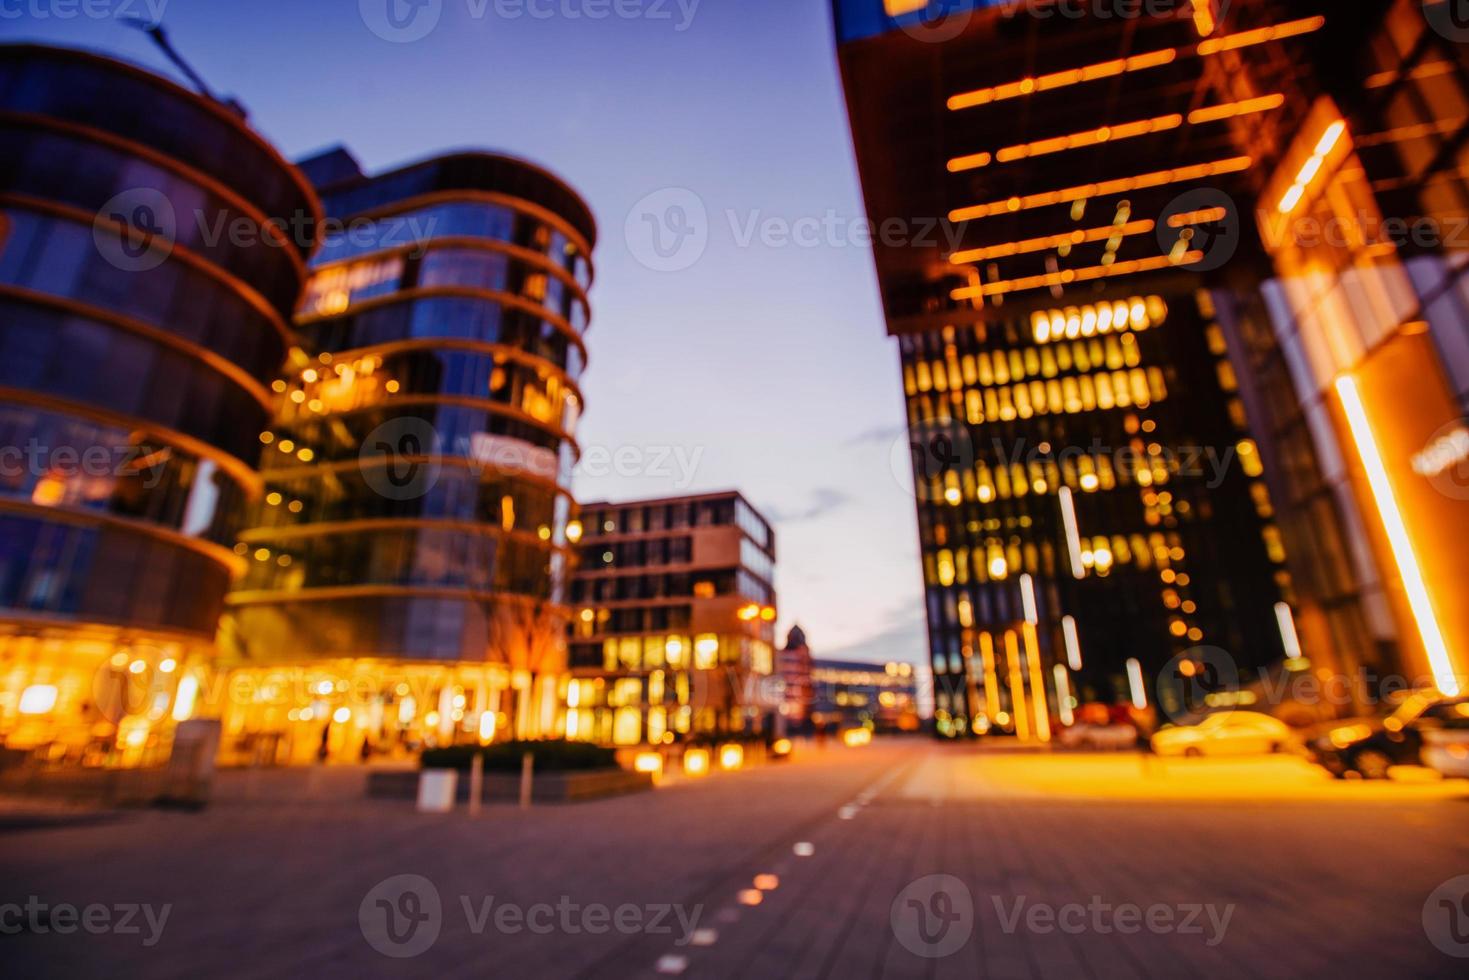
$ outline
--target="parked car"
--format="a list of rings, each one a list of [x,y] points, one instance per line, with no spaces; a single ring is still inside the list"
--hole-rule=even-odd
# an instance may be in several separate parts
[[[1425,742],[1419,756],[1423,764],[1448,778],[1469,778],[1469,717],[1458,719],[1460,725],[1447,724],[1441,729],[1421,731]]]
[[[1308,745],[1313,760],[1339,778],[1354,775],[1370,779],[1386,778],[1392,766],[1427,764],[1443,773],[1440,764],[1464,774],[1466,759],[1458,758],[1453,750],[1465,746],[1457,737],[1469,734],[1469,697],[1444,698],[1435,692],[1421,691],[1408,696],[1393,713],[1382,719],[1359,719],[1335,726]]]
[[[1292,741],[1293,735],[1289,726],[1275,718],[1259,712],[1240,710],[1227,710],[1208,715],[1196,724],[1167,726],[1152,736],[1151,747],[1156,754],[1182,756],[1265,754],[1280,751]]]
[[[1075,721],[1072,725],[1059,729],[1056,742],[1066,748],[1110,751],[1132,749],[1138,744],[1138,729],[1129,716],[1124,706],[1093,702],[1078,706],[1075,713]]]

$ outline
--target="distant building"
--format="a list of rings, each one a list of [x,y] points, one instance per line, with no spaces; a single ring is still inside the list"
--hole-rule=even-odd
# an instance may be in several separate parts
[[[263,496],[258,437],[274,408],[270,388],[291,340],[290,318],[303,280],[309,245],[279,230],[312,226],[320,211],[313,189],[278,152],[225,106],[136,67],[92,54],[30,44],[0,47],[0,342],[0,716],[0,744],[15,750],[39,750],[49,762],[107,766],[147,764],[168,757],[174,721],[190,717],[213,662],[215,636],[226,593],[246,561],[233,552],[240,506]]]
[[[774,534],[768,522],[736,491],[585,506],[579,565],[571,581],[572,621],[570,655],[573,679],[566,693],[566,737],[623,745],[655,743],[674,735],[758,731],[779,706],[774,683]]]
[[[793,625],[787,636],[786,644],[776,655],[777,672],[782,684],[782,701],[780,710],[785,719],[788,731],[802,731],[807,727],[813,697],[812,682],[812,656],[804,632],[799,625]]]
[[[920,728],[915,673],[912,664],[893,662],[878,664],[868,662],[814,658],[811,662],[812,696],[810,720],[814,726],[827,728],[870,727],[879,732],[914,732]]]

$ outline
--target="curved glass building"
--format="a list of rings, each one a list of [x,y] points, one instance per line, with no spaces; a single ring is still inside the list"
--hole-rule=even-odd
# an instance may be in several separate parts
[[[302,164],[322,193],[328,222],[296,322],[303,341],[286,375],[274,383],[282,405],[274,424],[259,432],[267,491],[237,550],[249,567],[231,601],[235,677],[254,679],[252,699],[226,716],[226,749],[278,762],[410,751],[423,745],[545,732],[557,725],[556,685],[565,668],[565,590],[571,546],[579,536],[568,486],[574,457],[595,224],[587,205],[561,180],[527,162],[483,152],[441,156],[370,178],[339,148]]]
[[[317,221],[320,205],[305,178],[228,108],[140,69],[87,53],[37,46],[2,46],[0,55],[0,328],[0,738],[9,749],[46,748],[49,761],[134,765],[166,755],[172,718],[188,718],[233,573],[244,564],[233,551],[239,508],[264,493],[254,462],[273,403],[269,389],[290,344],[289,318],[304,280],[308,248],[296,231]]]

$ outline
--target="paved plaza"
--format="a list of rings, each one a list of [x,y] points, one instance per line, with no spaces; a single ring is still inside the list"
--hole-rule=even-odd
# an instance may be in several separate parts
[[[938,745],[915,739],[804,751],[790,764],[715,775],[640,795],[571,806],[489,807],[480,815],[422,816],[406,804],[353,798],[361,770],[225,775],[219,802],[205,812],[129,811],[83,822],[64,812],[11,823],[0,837],[1,901],[22,905],[20,933],[0,936],[0,972],[15,977],[125,976],[875,977],[1462,976],[1468,963],[1435,946],[1469,955],[1469,944],[1424,911],[1435,888],[1469,870],[1469,784],[1406,779],[1385,784],[1335,783],[1293,757],[1244,762],[1066,755]]]

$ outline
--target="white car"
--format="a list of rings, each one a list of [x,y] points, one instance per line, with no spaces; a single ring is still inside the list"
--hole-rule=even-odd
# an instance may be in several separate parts
[[[1279,751],[1292,740],[1291,728],[1279,720],[1259,712],[1243,711],[1226,711],[1207,716],[1196,725],[1165,727],[1152,736],[1151,745],[1157,755],[1187,756],[1264,754]]]
[[[1469,778],[1469,729],[1462,727],[1422,730],[1423,744],[1420,755],[1422,763],[1447,778]]]

